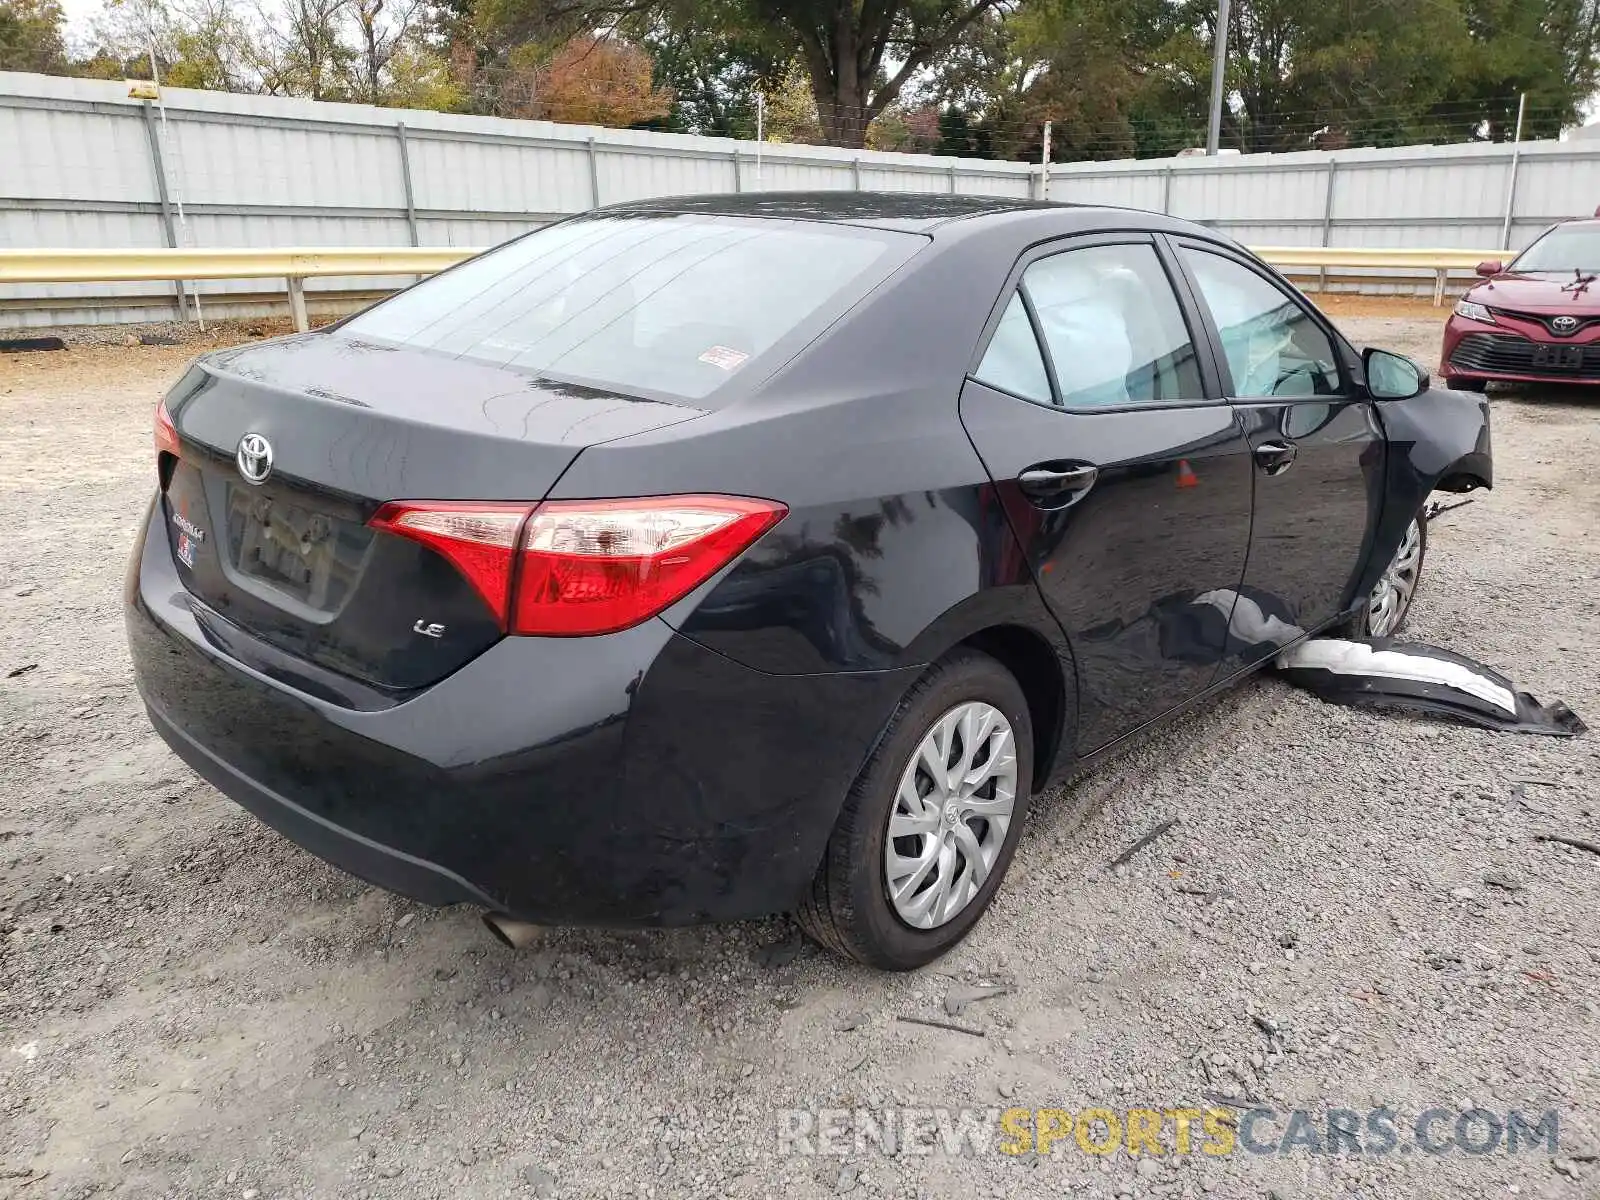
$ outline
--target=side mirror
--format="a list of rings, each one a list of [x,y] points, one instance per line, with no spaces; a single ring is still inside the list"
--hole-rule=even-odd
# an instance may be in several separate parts
[[[1501,273],[1504,269],[1503,263],[1499,260],[1487,260],[1479,263],[1475,269],[1477,275],[1486,278],[1491,278]]]
[[[1429,373],[1419,364],[1406,356],[1377,348],[1368,348],[1362,353],[1368,391],[1372,398],[1382,400],[1402,400],[1418,395],[1430,386]]]

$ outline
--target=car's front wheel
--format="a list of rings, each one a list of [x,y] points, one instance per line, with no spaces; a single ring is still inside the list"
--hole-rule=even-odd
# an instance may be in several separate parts
[[[1427,523],[1423,515],[1419,513],[1408,526],[1393,556],[1370,595],[1361,632],[1377,637],[1391,637],[1400,630],[1409,614],[1421,573],[1427,548]]]
[[[870,965],[899,971],[918,967],[946,952],[971,930],[989,904],[1015,852],[1032,785],[1033,734],[1026,698],[1013,676],[994,658],[963,648],[932,666],[902,701],[877,748],[848,795],[812,885],[797,914],[802,927],[819,943]]]

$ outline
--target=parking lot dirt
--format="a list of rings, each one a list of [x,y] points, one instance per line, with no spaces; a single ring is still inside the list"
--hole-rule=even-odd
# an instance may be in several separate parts
[[[1247,682],[1072,788],[1039,799],[996,907],[958,951],[921,972],[891,977],[848,965],[801,942],[786,919],[717,928],[619,933],[561,929],[515,955],[490,940],[470,910],[426,910],[356,882],[287,842],[189,774],[149,729],[130,676],[121,616],[123,568],[153,482],[150,410],[194,348],[108,345],[0,359],[0,1196],[233,1197],[1013,1197],[1595,1197],[1600,1189],[1600,855],[1535,838],[1549,831],[1600,842],[1600,740],[1523,737],[1332,706],[1267,676]],[[1478,657],[1600,725],[1600,395],[1545,390],[1493,394],[1497,489],[1436,520],[1410,635]],[[1280,1153],[1092,1154],[1069,1135],[1049,1153],[1002,1154],[993,1114],[1009,1108],[1271,1108],[1253,1140]],[[979,1108],[994,1143],[889,1155],[866,1138],[816,1136],[815,1109]],[[1559,1115],[1559,1141],[1477,1155],[1450,1141],[1458,1109]],[[1327,1109],[1399,1113],[1400,1145],[1387,1154],[1324,1154]],[[1440,320],[1384,316],[1346,319],[1351,337],[1432,357]],[[1107,864],[1167,817],[1182,821],[1116,872]],[[1437,1155],[1412,1146],[1410,1121],[1438,1108]],[[1316,1145],[1288,1138],[1294,1109],[1306,1110]],[[1491,1120],[1467,1127],[1483,1146]]]

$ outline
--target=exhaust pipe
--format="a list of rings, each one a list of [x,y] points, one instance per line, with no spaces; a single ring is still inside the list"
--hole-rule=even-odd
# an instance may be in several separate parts
[[[496,912],[485,912],[482,918],[490,933],[503,944],[513,950],[520,950],[531,944],[543,931],[544,927],[515,919],[507,914]]]

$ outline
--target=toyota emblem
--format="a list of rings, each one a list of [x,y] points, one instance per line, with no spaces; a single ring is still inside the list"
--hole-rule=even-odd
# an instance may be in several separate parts
[[[236,461],[241,477],[253,484],[259,484],[265,481],[271,473],[273,465],[273,450],[266,438],[258,433],[250,432],[241,438],[237,448]]]
[[[1552,330],[1559,333],[1571,333],[1578,324],[1578,318],[1568,315],[1554,317],[1551,321]]]

